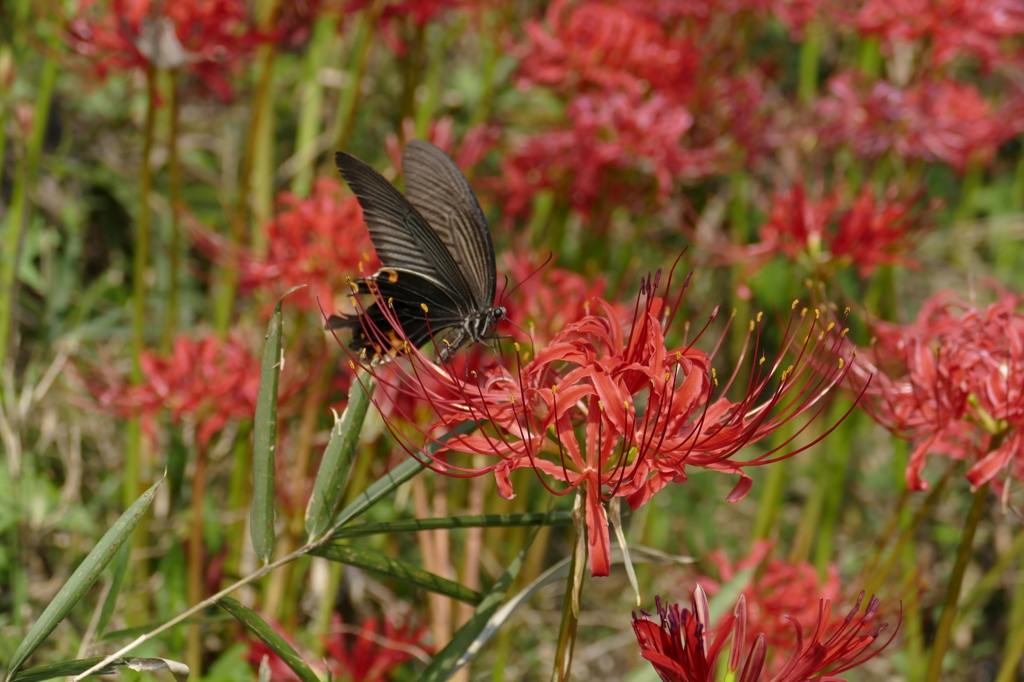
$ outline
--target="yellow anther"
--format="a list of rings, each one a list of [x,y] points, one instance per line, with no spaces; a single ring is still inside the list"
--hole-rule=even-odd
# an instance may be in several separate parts
[[[796,306],[799,304],[799,300],[797,299],[798,300],[794,300],[792,304],[791,309],[795,310]]]
[[[808,308],[804,307],[801,311],[800,313],[801,317],[804,317],[808,311]]]
[[[517,353],[521,352],[520,351],[520,345],[518,342],[514,342],[514,347]]]
[[[815,318],[816,320],[820,318],[820,312],[817,308],[815,309],[814,310]]]
[[[348,363],[350,368],[350,369],[354,370],[355,368],[355,362],[350,359]]]
[[[515,403],[515,399],[513,394],[511,393],[509,393],[509,397],[510,403]]]
[[[760,367],[762,365],[765,363],[766,359],[764,355],[763,354],[758,363]]]
[[[843,369],[845,362],[843,358],[839,358],[839,364],[838,362],[839,369]]]
[[[848,315],[851,312],[851,308],[850,307],[846,307],[844,311],[844,314]]]
[[[670,372],[668,372],[666,371],[664,379],[666,382],[669,381],[670,377]]]
[[[835,322],[830,322],[826,330],[830,332],[835,326]]]
[[[751,332],[754,331],[755,327],[755,323],[752,319],[749,323],[749,329]]]
[[[474,378],[477,377],[477,373],[475,370],[471,370],[471,374]]]
[[[429,309],[427,305],[425,303],[421,303],[420,306],[424,313],[429,313]]]
[[[393,297],[389,297],[388,300],[388,306],[389,308],[393,308]]]
[[[357,299],[353,296],[354,297],[350,297],[350,302],[353,307],[357,307],[358,301],[357,303]]]
[[[852,359],[855,359],[857,356],[857,350],[855,349],[852,354]]]
[[[603,401],[598,401],[599,410],[603,412],[604,410],[604,408]]]
[[[555,394],[557,391],[557,385],[552,385],[551,389],[553,394]]]
[[[844,339],[849,330],[849,328],[844,328],[841,332],[840,336]]]
[[[446,347],[450,348],[451,344],[450,343],[447,339],[444,339],[442,340]]]
[[[623,403],[624,409],[628,410],[629,408],[629,404],[627,400],[624,400]]]

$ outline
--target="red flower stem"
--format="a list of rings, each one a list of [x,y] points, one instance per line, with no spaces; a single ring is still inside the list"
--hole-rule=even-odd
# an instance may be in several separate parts
[[[187,588],[189,604],[194,606],[203,600],[203,568],[204,564],[203,507],[206,489],[206,469],[207,461],[205,447],[198,445],[196,449],[196,458],[195,469],[192,480],[191,503],[191,519],[188,552],[187,577]],[[193,623],[188,627],[186,642],[186,663],[189,667],[190,674],[201,675],[202,654],[201,623]]]
[[[942,663],[952,635],[952,629],[957,613],[957,606],[965,572],[971,557],[975,533],[988,500],[989,483],[985,483],[975,491],[970,509],[962,532],[961,541],[947,590],[942,612],[937,629],[932,649],[930,662],[924,682],[937,682],[942,672]]]
[[[182,209],[182,178],[178,144],[180,113],[180,102],[178,90],[178,77],[175,69],[168,72],[168,91],[169,125],[168,158],[169,190],[171,207],[170,277],[164,333],[161,344],[161,352],[165,354],[170,352],[172,341],[176,333],[178,306],[178,290],[180,263],[181,239],[180,214]]]

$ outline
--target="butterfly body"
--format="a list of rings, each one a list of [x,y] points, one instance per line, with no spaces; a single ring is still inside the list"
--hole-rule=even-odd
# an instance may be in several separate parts
[[[353,281],[353,292],[374,294],[376,301],[357,316],[331,316],[327,327],[351,329],[354,333],[350,347],[374,360],[408,343],[419,347],[434,339],[439,358],[446,362],[460,346],[488,338],[495,324],[505,316],[505,308],[494,305],[496,278],[494,248],[487,222],[466,179],[444,152],[426,141],[414,140],[407,145],[402,158],[407,193],[403,195],[372,167],[348,153],[336,153],[338,170],[357,196],[382,268],[372,275]],[[389,306],[387,313],[379,307],[383,304]]]

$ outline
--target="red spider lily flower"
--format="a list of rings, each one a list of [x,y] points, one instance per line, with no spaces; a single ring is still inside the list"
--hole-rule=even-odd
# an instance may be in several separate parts
[[[239,272],[239,290],[243,295],[253,291],[270,292],[272,296],[280,296],[293,286],[308,285],[289,296],[289,305],[310,312],[326,309],[333,310],[335,292],[347,289],[347,279],[355,272],[371,272],[379,268],[357,199],[343,190],[339,181],[332,178],[317,178],[308,199],[301,199],[287,191],[278,196],[279,213],[265,227],[267,250],[265,256],[258,256],[192,221],[188,226],[195,247],[219,266],[237,268]]]
[[[909,42],[927,38],[931,41],[932,61],[935,66],[942,66],[963,52],[979,58],[986,69],[1014,58],[1016,52],[1006,49],[1007,40],[1024,34],[1024,6],[1015,0],[867,0],[860,8],[856,18],[860,31],[865,34],[879,36],[887,47],[898,41]]]
[[[808,258],[813,267],[856,265],[862,277],[870,275],[879,265],[915,265],[905,253],[910,246],[909,235],[917,226],[912,201],[894,202],[877,202],[871,188],[866,186],[848,209],[838,210],[839,194],[835,191],[818,203],[808,199],[802,182],[798,182],[792,190],[775,194],[768,220],[758,228],[759,242],[745,246],[736,246],[724,240],[713,246],[730,263],[742,264],[750,271],[756,270],[779,253],[793,261]]]
[[[455,152],[456,142],[454,131],[454,119],[448,115],[430,124],[426,139],[446,153],[464,173],[468,174],[493,148],[499,136],[499,131],[497,127],[485,124],[474,126],[466,130],[461,143]],[[404,145],[394,133],[389,133],[385,139],[386,152],[394,168],[401,171],[401,158]],[[417,138],[414,121],[408,118],[402,121],[402,140],[407,141]]]
[[[1022,126],[1016,97],[997,110],[983,98],[975,86],[950,80],[926,81],[902,90],[884,81],[877,81],[868,88],[860,76],[848,72],[832,77],[828,85],[829,95],[818,104],[818,115],[824,120],[818,132],[826,144],[850,144],[859,155],[873,157],[892,151],[905,158],[948,163],[962,171],[972,158],[986,163],[994,154],[997,147],[1020,132]]]
[[[146,433],[155,434],[155,419],[163,410],[169,410],[172,423],[179,423],[187,418],[198,424],[197,441],[200,446],[206,446],[212,437],[231,419],[251,418],[254,411],[259,383],[259,359],[239,337],[224,339],[211,335],[196,339],[183,334],[174,340],[171,351],[167,356],[146,349],[140,357],[140,365],[145,378],[142,384],[132,384],[127,377],[106,371],[89,371],[88,387],[102,408],[109,410],[123,418],[141,418]],[[300,389],[304,379],[290,366],[283,374],[278,398],[283,412],[288,399]],[[316,368],[307,375],[315,375]]]
[[[711,628],[707,599],[699,585],[692,593],[690,610],[676,604],[665,605],[657,598],[658,624],[645,612],[633,615],[633,626],[643,657],[651,662],[664,682],[715,682],[719,656],[723,654],[726,642],[730,640],[726,679],[750,682],[762,680],[774,682],[804,682],[814,677],[834,682],[843,681],[838,675],[862,664],[886,648],[895,634],[879,646],[873,647],[888,625],[874,626],[880,601],[872,597],[863,613],[859,615],[864,594],[860,596],[846,619],[832,617],[832,602],[826,598],[820,598],[813,630],[805,631],[798,619],[790,618],[794,633],[795,645],[772,651],[775,657],[788,656],[788,660],[776,674],[770,676],[765,669],[768,643],[763,632],[751,637],[756,630],[748,627],[746,599],[741,596],[734,611],[715,627]],[[809,595],[804,594],[804,601],[809,601]]]
[[[433,361],[402,338],[394,345],[380,329],[364,330],[384,348],[401,349],[405,358],[364,367],[378,380],[385,396],[406,392],[433,409],[437,421],[421,433],[439,448],[424,447],[396,428],[390,430],[410,454],[438,473],[461,478],[493,473],[502,497],[514,497],[510,473],[517,468],[532,468],[551,494],[564,495],[577,491],[585,497],[592,574],[607,575],[610,568],[608,528],[604,502],[621,495],[636,509],[669,483],[686,481],[686,466],[700,467],[740,476],[729,500],[740,500],[752,486],[744,467],[768,464],[796,453],[780,453],[793,439],[769,452],[741,461],[732,458],[740,450],[765,438],[783,424],[814,408],[819,414],[829,392],[847,370],[837,355],[842,336],[833,325],[819,331],[800,324],[807,310],[792,317],[781,352],[796,351],[795,363],[784,369],[780,358],[766,365],[764,356],[756,361],[744,398],[735,403],[724,397],[713,398],[717,383],[710,356],[685,340],[673,348],[665,340],[675,318],[658,293],[660,275],[645,279],[632,313],[623,320],[615,307],[597,298],[588,314],[568,325],[530,360],[516,343],[516,361],[462,374]],[[483,467],[462,465],[455,460],[458,454],[490,457],[495,463]],[[835,365],[828,378],[807,371],[824,363]],[[396,330],[401,326],[385,302],[379,304]],[[461,435],[460,426],[478,427],[490,423],[475,434]],[[760,317],[749,325],[751,336],[759,327]]]
[[[151,65],[166,69],[183,68],[198,76],[223,102],[230,100],[232,92],[227,76],[252,49],[270,37],[261,34],[250,25],[249,12],[244,0],[177,0],[173,2],[154,2],[150,0],[110,0],[109,5],[95,0],[79,0],[77,14],[69,23],[68,30],[71,46],[80,53],[95,60],[95,72],[103,79],[112,71],[122,71]]]
[[[505,268],[516,288],[501,301],[506,310],[506,318],[498,325],[507,330],[514,328],[512,321],[527,332],[532,343],[538,346],[546,346],[557,333],[588,315],[593,301],[607,297],[605,277],[587,277],[566,269],[548,265],[536,256],[526,251],[517,252],[509,251],[503,256]],[[622,317],[628,314],[628,310],[619,306],[615,315]]]
[[[599,197],[611,204],[622,205],[629,191],[647,198],[650,194],[651,178],[660,197],[669,195],[676,177],[696,178],[714,173],[718,166],[719,151],[713,148],[688,149],[682,138],[694,120],[685,108],[658,94],[641,103],[622,92],[579,95],[567,107],[569,127],[526,140],[503,164],[502,187],[507,196],[506,214],[519,214],[539,188],[567,190],[575,207],[585,214],[590,212]],[[620,176],[612,177],[614,171],[638,173],[645,180],[640,183]]]
[[[547,7],[546,19],[553,33],[549,33],[536,21],[528,21],[523,27],[528,41],[517,49],[522,59],[517,79],[522,86],[534,83],[552,85],[569,90],[583,90],[589,85],[605,90],[622,90],[637,99],[650,89],[675,102],[685,102],[692,93],[699,60],[698,52],[689,40],[673,38],[667,35],[659,24],[618,5],[592,1],[576,4],[566,12],[567,0],[556,0]]]
[[[259,360],[242,340],[234,337],[223,340],[214,335],[197,339],[183,335],[175,338],[171,352],[167,357],[148,350],[142,353],[140,362],[145,382],[134,386],[124,376],[104,382],[102,378],[92,381],[92,389],[101,407],[111,410],[123,418],[141,417],[147,432],[154,432],[154,419],[164,410],[170,410],[172,422],[180,422],[186,415],[198,423],[197,441],[203,447],[230,419],[251,418],[254,412],[259,384]],[[295,389],[283,388],[283,396]],[[285,386],[295,383],[284,381]]]
[[[943,292],[926,301],[913,325],[901,326],[880,322],[875,330],[878,339],[871,349],[864,349],[862,356],[873,357],[875,362],[860,362],[847,378],[854,390],[866,390],[866,409],[877,421],[899,437],[916,443],[906,473],[908,487],[913,490],[927,490],[930,484],[920,476],[929,453],[972,461],[966,477],[975,488],[995,478],[1000,471],[1019,479],[1024,473],[1024,296],[1005,294],[987,308],[966,303],[953,293]]]
[[[838,600],[840,590],[838,572],[833,564],[829,568],[828,575],[824,582],[819,579],[817,569],[807,562],[790,562],[775,558],[767,558],[773,547],[773,542],[762,540],[756,542],[748,556],[737,562],[731,562],[719,551],[712,551],[707,558],[717,567],[720,582],[704,576],[697,576],[695,580],[708,594],[713,595],[719,591],[720,585],[734,579],[738,573],[762,566],[742,593],[746,601],[747,622],[750,631],[763,633],[769,650],[766,660],[766,670],[773,674],[781,669],[786,661],[777,652],[792,651],[797,644],[797,635],[790,622],[790,617],[797,622],[812,622],[817,615],[818,605],[808,600],[806,595],[818,595],[830,601]]]
[[[427,628],[418,628],[389,615],[384,618],[382,628],[376,616],[365,619],[360,627],[347,626],[336,613],[333,618],[332,634],[322,639],[327,654],[318,662],[312,655],[303,657],[322,678],[329,671],[335,678],[352,682],[385,682],[394,669],[415,657],[424,655],[430,650],[423,647],[422,642],[427,633]],[[258,668],[266,656],[272,682],[299,682],[298,676],[263,642],[250,639],[247,659],[254,668]],[[297,650],[295,642],[274,623],[275,629]]]
[[[354,682],[385,682],[390,671],[415,657],[417,653],[425,653],[422,643],[429,630],[425,627],[417,627],[408,622],[402,623],[397,619],[386,615],[381,628],[375,616],[364,620],[358,632],[352,633],[342,625],[340,617],[334,614],[334,636],[324,638],[324,644],[327,651],[327,666],[336,677]]]

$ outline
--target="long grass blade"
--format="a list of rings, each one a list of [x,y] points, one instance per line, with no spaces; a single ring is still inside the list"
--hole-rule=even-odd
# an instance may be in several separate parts
[[[106,533],[78,567],[40,616],[11,658],[8,670],[8,681],[20,667],[65,617],[98,578],[106,566],[117,554],[151,504],[157,489],[165,478],[166,473],[129,507]]]
[[[229,597],[225,597],[218,601],[218,605],[227,611],[239,621],[247,630],[258,638],[272,650],[299,678],[303,682],[320,682],[319,678],[302,658],[287,641],[253,610],[246,607],[236,600]]]
[[[357,567],[383,577],[390,578],[409,585],[454,598],[470,604],[478,604],[484,599],[484,595],[457,583],[407,563],[361,547],[336,545],[324,545],[312,551],[314,555],[333,561]]]

